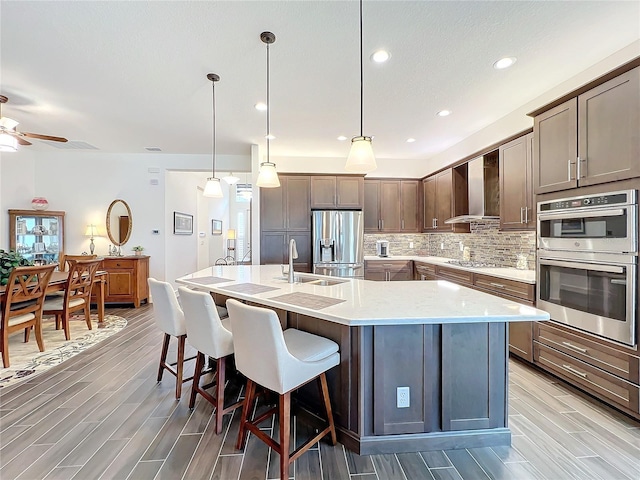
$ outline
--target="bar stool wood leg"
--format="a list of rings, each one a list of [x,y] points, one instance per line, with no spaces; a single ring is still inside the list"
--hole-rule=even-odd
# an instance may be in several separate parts
[[[196,362],[193,380],[193,384],[191,392],[189,404],[189,408],[194,408],[197,393],[198,393],[200,378],[201,380],[202,370],[204,366],[204,354],[198,351]]]
[[[163,372],[166,367],[166,360],[168,351],[169,343],[171,336],[166,333],[164,335],[163,346],[161,354],[160,362],[157,379],[158,383],[162,380]]]
[[[291,404],[290,391],[284,394],[279,396],[279,433],[280,447],[279,452],[280,458],[280,465],[281,479],[289,479],[290,452],[290,408]]]
[[[322,373],[319,377],[320,388],[320,392],[324,402],[328,422],[329,426],[328,426],[331,438],[331,444],[336,445],[337,441],[334,421],[332,412],[332,408],[330,402],[328,386],[325,373]]]
[[[179,399],[181,396],[181,392],[183,380],[184,359],[185,349],[186,335],[181,335],[178,339],[177,366],[176,364],[176,368],[177,372],[176,389],[176,399]]]
[[[222,419],[225,412],[224,409],[224,395],[225,379],[226,357],[217,359],[216,386],[216,433],[219,434],[222,432]]]
[[[241,450],[245,447],[247,435],[247,428],[245,427],[249,414],[253,407],[253,403],[255,394],[255,384],[251,379],[247,379],[246,389],[245,394],[240,421],[240,426],[237,443],[236,444],[236,449]]]

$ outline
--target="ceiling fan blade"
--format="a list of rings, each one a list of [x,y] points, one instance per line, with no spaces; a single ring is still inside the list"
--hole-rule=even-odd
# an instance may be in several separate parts
[[[5,132],[8,133],[17,139],[18,143],[23,146],[32,145],[32,143],[23,138],[16,132]]]
[[[61,142],[65,142],[69,141],[66,138],[60,137],[51,136],[39,134],[24,132],[20,132],[21,135],[26,137],[39,139],[51,141]]]

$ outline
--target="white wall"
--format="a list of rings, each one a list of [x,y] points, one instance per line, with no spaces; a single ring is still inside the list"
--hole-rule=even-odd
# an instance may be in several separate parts
[[[188,238],[173,236],[173,211],[195,214],[197,204],[195,190],[202,176],[193,174],[189,185],[192,190],[187,192],[186,185],[174,185],[172,180],[167,183],[167,172],[180,170],[193,171],[209,171],[211,167],[210,155],[124,154],[105,154],[97,152],[29,152],[26,147],[13,154],[4,154],[0,166],[0,205],[2,209],[1,219],[0,244],[8,249],[9,239],[7,208],[31,209],[31,199],[35,196],[42,196],[48,199],[51,210],[66,210],[65,229],[65,251],[69,253],[88,251],[90,241],[83,235],[87,224],[92,223],[105,227],[105,219],[108,206],[116,198],[126,200],[132,211],[133,227],[130,240],[123,248],[123,253],[131,254],[130,247],[139,244],[145,246],[145,254],[151,255],[150,274],[156,278],[174,280],[177,272],[176,262],[188,262],[187,257],[195,258],[195,249],[189,253]],[[238,171],[248,168],[250,161],[248,156],[220,156],[218,163]],[[96,254],[106,255],[109,241],[106,237],[95,238]],[[151,185],[151,179],[157,180],[159,185]],[[159,235],[151,234],[154,229],[159,230]]]

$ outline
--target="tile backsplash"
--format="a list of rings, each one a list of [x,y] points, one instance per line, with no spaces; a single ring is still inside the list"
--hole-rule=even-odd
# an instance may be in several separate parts
[[[364,234],[364,247],[365,255],[376,255],[376,240],[389,240],[390,255],[406,255],[437,256],[458,259],[462,259],[462,252],[460,248],[460,242],[470,249],[471,260],[495,264],[499,267],[515,267],[518,253],[527,255],[529,269],[535,269],[535,232],[524,231],[510,232],[499,232],[499,220],[488,220],[481,222],[474,222],[470,225],[471,233],[390,234]],[[413,248],[409,248],[410,241],[414,243]]]

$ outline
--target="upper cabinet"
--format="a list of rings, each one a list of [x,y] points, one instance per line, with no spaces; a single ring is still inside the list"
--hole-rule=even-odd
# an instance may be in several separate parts
[[[364,184],[364,224],[366,233],[390,232],[399,233],[414,233],[420,231],[419,222],[419,180],[373,180],[365,179]]]
[[[280,175],[281,186],[277,188],[260,188],[261,202],[261,231],[311,231],[310,200],[310,176],[290,176]]]
[[[534,121],[534,175],[535,193],[539,194],[626,179],[640,177],[640,91],[640,67],[637,67],[535,116]]]
[[[466,169],[466,165],[447,169],[423,180],[423,197],[424,205],[423,232],[450,232],[461,233],[470,231],[469,223],[457,224],[446,224],[444,220],[460,215],[468,213],[468,203]]]
[[[18,252],[25,258],[37,265],[41,265],[60,262],[60,258],[64,253],[64,226],[65,212],[55,211],[15,210],[9,209],[10,249]]]
[[[311,209],[362,209],[364,201],[364,178],[359,176],[311,176]]]
[[[532,155],[533,134],[529,133],[499,147],[500,195],[500,230],[535,230],[536,226],[532,176],[533,172]]]

